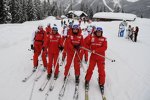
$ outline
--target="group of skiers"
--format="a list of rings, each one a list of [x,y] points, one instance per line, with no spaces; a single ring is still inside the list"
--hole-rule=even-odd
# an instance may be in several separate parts
[[[132,28],[130,24],[127,29],[127,23],[128,25],[127,21],[123,20],[119,25],[119,28],[118,37],[124,37],[125,34],[126,36],[125,35],[126,39],[129,39],[133,41],[133,42],[137,42],[137,38],[139,30],[138,26],[134,27],[136,28],[133,27]]]
[[[127,37],[125,38],[132,40],[133,42],[137,42],[137,38],[139,30],[138,26],[134,27],[136,28],[132,27],[130,26],[132,25],[129,25],[126,31],[127,35]]]
[[[82,30],[79,24],[73,24],[71,21],[68,26],[64,25],[62,34],[59,34],[57,25],[50,26],[52,25],[48,24],[45,30],[42,26],[38,26],[38,29],[33,36],[31,47],[32,50],[34,50],[33,61],[33,66],[34,64],[33,71],[35,72],[38,66],[38,58],[41,53],[45,72],[47,69],[47,77],[48,81],[52,76],[52,72],[54,71],[54,78],[57,79],[59,75],[59,61],[61,51],[62,53],[62,61],[65,61],[65,57],[66,59],[66,63],[64,73],[64,82],[68,76],[70,72],[69,71],[72,64],[73,62],[74,64],[75,76],[75,80],[76,84],[79,84],[80,80],[80,64],[83,58],[84,57],[86,64],[89,60],[89,65],[86,73],[85,80],[85,88],[89,89],[89,83],[95,67],[97,65],[99,74],[98,81],[101,91],[102,92],[104,91],[105,77],[105,58],[103,57],[102,56],[105,56],[105,52],[107,49],[107,40],[103,35],[103,31],[102,27],[88,26],[86,29]],[[90,59],[88,59],[88,51],[91,51]],[[100,54],[101,56],[97,55],[96,53]],[[48,62],[47,59],[47,54],[48,56]],[[54,70],[51,68],[54,67]]]

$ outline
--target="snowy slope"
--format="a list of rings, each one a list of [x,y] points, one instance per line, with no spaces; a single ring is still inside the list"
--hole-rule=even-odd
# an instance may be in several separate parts
[[[112,63],[106,60],[106,76],[105,93],[108,100],[150,100],[150,72],[149,74],[150,69],[150,65],[149,61],[150,57],[150,41],[149,37],[150,37],[149,31],[150,21],[149,19],[137,19],[136,22],[130,24],[139,26],[140,31],[139,33],[138,42],[136,43],[127,40],[123,38],[118,38],[117,35],[119,22],[96,22],[92,23],[103,27],[104,31],[104,36],[106,36],[108,41],[108,46],[107,55],[108,57],[116,59],[116,63]],[[31,22],[26,22],[22,24],[12,24],[0,25],[0,38],[1,36],[0,43],[0,80],[1,78],[0,87],[0,100],[29,100],[30,94],[32,87],[34,78],[36,74],[26,83],[22,83],[22,79],[31,72],[32,68],[32,62],[31,60],[33,52],[27,50],[30,48],[30,40],[32,32],[34,32],[39,24],[45,26],[49,23],[56,23],[60,29],[60,21],[56,20],[52,16],[44,20]],[[90,95],[89,100],[101,100],[100,93],[98,88],[97,77],[97,68],[96,68],[90,83],[90,89],[89,93]],[[60,68],[60,76],[57,81],[54,89],[50,94],[48,100],[58,100],[59,91],[62,85],[63,79],[64,66]],[[32,100],[45,100],[45,94],[47,90],[40,92],[38,90],[42,83],[46,78],[46,72],[40,80],[36,82]],[[71,73],[65,94],[63,100],[70,100],[73,98],[74,88],[74,72],[72,67]],[[79,100],[84,100],[84,78],[85,74],[81,68],[81,72],[80,91]],[[87,26],[82,23],[82,27]]]

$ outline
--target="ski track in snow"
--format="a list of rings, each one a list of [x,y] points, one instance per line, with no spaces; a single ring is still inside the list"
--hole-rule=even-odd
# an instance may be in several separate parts
[[[149,97],[150,89],[150,66],[149,62],[150,56],[150,43],[149,39],[150,35],[149,33],[150,19],[139,19],[134,23],[130,22],[129,24],[138,25],[140,29],[139,35],[137,43],[132,42],[123,38],[117,38],[119,21],[115,22],[98,22],[91,23],[102,26],[104,31],[104,36],[106,36],[108,41],[108,49],[106,55],[111,58],[115,59],[117,61],[114,63],[109,62],[111,61],[106,60],[106,75],[105,94],[108,100],[150,100],[150,95]],[[60,30],[60,21],[56,20],[52,17],[50,17],[40,21],[27,22],[20,24],[10,24],[0,25],[0,37],[1,35],[0,46],[0,77],[1,80],[0,85],[0,100],[28,100],[31,92],[33,81],[37,75],[35,73],[26,83],[22,83],[23,78],[31,72],[32,68],[32,62],[31,60],[33,52],[27,50],[30,49],[30,40],[32,32],[34,32],[39,24],[46,26],[49,23],[53,23],[57,24]],[[102,100],[98,85],[97,78],[98,78],[97,67],[96,67],[90,82],[89,100]],[[53,91],[49,93],[48,100],[50,99],[54,100],[58,100],[58,95],[60,90],[63,83],[63,79],[64,65],[60,67],[60,72],[58,80],[57,80]],[[71,68],[69,79],[66,90],[64,95],[63,100],[72,100],[75,87],[74,81],[74,70],[75,69]],[[45,100],[45,94],[47,91],[49,84],[43,92],[37,91],[43,82],[46,78],[46,72],[44,75],[40,78],[38,82],[36,82],[34,87],[32,100]],[[80,84],[79,89],[79,100],[84,100],[84,80],[85,74],[81,68]],[[85,27],[87,24],[82,23],[80,27]],[[87,70],[88,65],[84,64],[84,66]],[[61,30],[58,31],[61,33]]]

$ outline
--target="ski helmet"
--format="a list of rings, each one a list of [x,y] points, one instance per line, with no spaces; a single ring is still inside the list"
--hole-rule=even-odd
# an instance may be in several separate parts
[[[52,29],[52,30],[57,31],[58,31],[58,30],[57,26],[53,26]]]
[[[78,34],[79,30],[79,25],[75,24],[74,26],[73,24],[72,30],[73,34]]]
[[[101,37],[103,33],[103,31],[102,27],[97,27],[95,32],[94,33],[97,37]],[[101,32],[101,33],[100,34],[100,32]]]

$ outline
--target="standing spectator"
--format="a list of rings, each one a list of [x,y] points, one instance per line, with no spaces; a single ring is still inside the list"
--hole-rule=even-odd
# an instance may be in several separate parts
[[[63,18],[61,21],[61,28],[63,25]]]
[[[131,27],[131,25],[129,25],[128,29],[126,31],[127,35],[126,33],[126,38],[129,39],[131,34],[132,34]]]
[[[134,40],[132,41],[137,42],[137,38],[139,30],[139,29],[136,25],[134,33],[134,39],[133,37]]]

